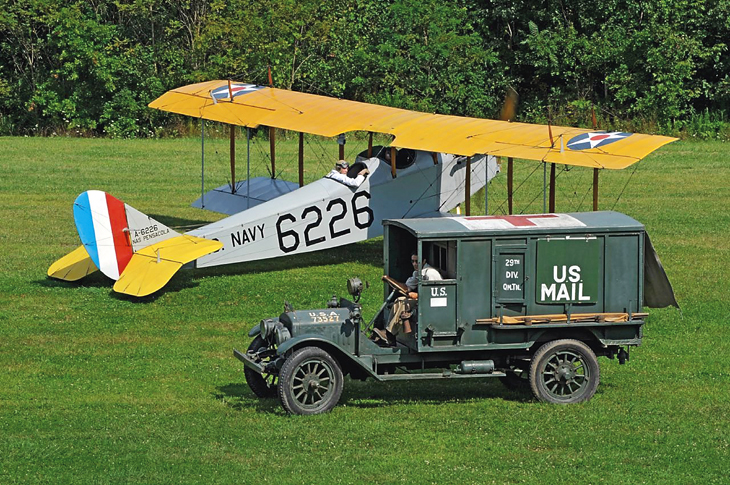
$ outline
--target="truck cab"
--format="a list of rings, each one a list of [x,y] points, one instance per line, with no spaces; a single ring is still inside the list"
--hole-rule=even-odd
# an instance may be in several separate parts
[[[245,365],[246,379],[255,394],[261,397],[277,396],[288,413],[311,414],[328,411],[338,402],[345,374],[357,379],[394,380],[480,378],[497,377],[510,387],[529,388],[538,400],[565,404],[589,400],[599,384],[598,356],[628,360],[629,348],[640,345],[646,315],[642,307],[676,305],[671,287],[642,225],[628,216],[614,212],[384,220],[384,270],[383,303],[377,313],[367,320],[358,302],[363,288],[355,278],[347,284],[354,301],[337,298],[322,310],[286,311],[276,318],[265,319],[248,334],[255,338],[247,352],[233,352]],[[384,334],[397,298],[405,299],[410,306],[409,332],[400,331],[384,340],[375,336]],[[415,293],[402,284],[411,276],[421,276],[423,260],[438,271],[442,279],[418,279]],[[410,256],[417,254],[419,264],[414,269]]]

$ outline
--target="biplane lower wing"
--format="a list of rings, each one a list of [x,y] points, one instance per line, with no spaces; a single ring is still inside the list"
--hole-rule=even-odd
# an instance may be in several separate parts
[[[218,187],[206,193],[191,204],[192,207],[199,208],[228,215],[232,215],[269,201],[298,189],[299,185],[293,182],[267,177],[258,177],[237,182],[233,187],[229,184]]]

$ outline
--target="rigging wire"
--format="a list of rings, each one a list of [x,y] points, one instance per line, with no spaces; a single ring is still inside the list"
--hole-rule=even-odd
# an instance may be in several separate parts
[[[633,176],[637,171],[641,162],[641,160],[634,165],[634,169],[631,173],[620,193],[613,205],[611,209],[612,210],[614,210],[625,190],[628,186]]]
[[[518,186],[513,189],[513,197],[522,187],[543,164],[543,162],[538,162],[535,166],[533,170],[519,183]],[[505,204],[509,201],[503,200],[501,204],[497,207],[496,211],[502,211],[502,213],[505,213],[504,208]],[[542,195],[541,192],[528,204],[528,207],[539,197]],[[525,212],[520,212],[521,214]]]

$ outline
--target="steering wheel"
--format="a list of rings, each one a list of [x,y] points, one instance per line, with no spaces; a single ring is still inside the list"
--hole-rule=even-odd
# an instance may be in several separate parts
[[[406,285],[394,279],[387,275],[383,275],[382,280],[387,282],[394,290],[396,290],[405,296],[408,296],[409,291]]]

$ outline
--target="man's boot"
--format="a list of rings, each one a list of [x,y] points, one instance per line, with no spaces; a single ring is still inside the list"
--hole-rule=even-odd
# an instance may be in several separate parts
[[[406,311],[405,311],[401,313],[400,317],[403,328],[403,332],[404,334],[408,334],[412,332],[412,330],[410,322],[411,313]]]

